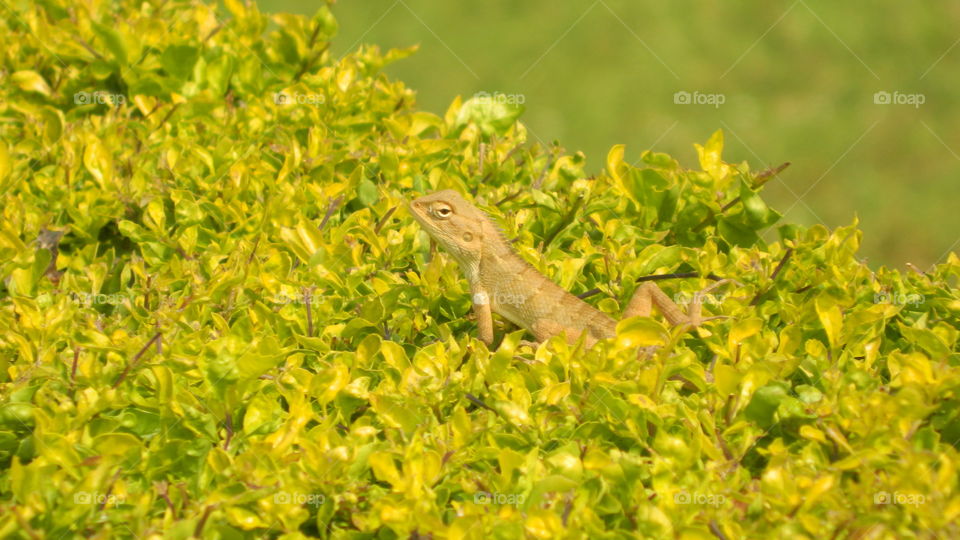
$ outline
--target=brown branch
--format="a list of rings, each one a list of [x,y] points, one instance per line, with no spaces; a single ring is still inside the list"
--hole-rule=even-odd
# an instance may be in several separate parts
[[[201,518],[198,522],[195,528],[194,536],[198,538],[203,538],[202,532],[207,521],[209,517],[214,509],[214,505],[208,505],[205,509],[204,513]]]
[[[564,229],[572,223],[578,211],[585,201],[585,197],[578,197],[566,214],[548,234],[543,243],[541,251],[545,251],[546,249],[559,234]]]
[[[151,134],[165,124],[179,107],[180,107],[181,103],[177,103],[172,106],[171,110],[163,117],[163,118],[153,130],[151,130]]]
[[[342,194],[341,195],[333,199],[328,203],[328,207],[325,215],[320,225],[318,229],[322,231],[328,221],[333,214],[342,202],[344,197]]]
[[[75,347],[74,352],[72,365],[70,379],[72,386],[75,382],[75,377],[77,369],[79,354],[80,356],[81,347]]]
[[[387,211],[383,217],[379,220],[375,226],[375,231],[374,229],[375,234],[379,234],[380,231],[390,217],[391,217],[398,207],[394,206]]]
[[[785,162],[777,167],[768,169],[760,173],[755,177],[755,181],[751,188],[755,190],[762,186],[789,166],[791,162]],[[741,196],[737,196],[722,207],[719,214],[711,214],[693,228],[693,232],[698,232],[704,228],[708,223],[718,215],[722,215],[728,210],[742,200]]]
[[[491,407],[475,396],[470,393],[466,393],[465,396],[471,402],[480,407],[491,411],[496,413],[497,411]]]
[[[225,412],[225,422],[226,438],[224,444],[224,450],[228,450],[233,434],[232,417],[229,412]]]
[[[313,323],[311,306],[312,294],[312,288],[302,288],[302,292],[306,310],[307,322],[307,337],[313,337]]]
[[[770,277],[772,283],[778,276],[792,256],[794,249],[792,248],[788,248]],[[762,292],[758,292],[756,296],[751,301],[749,305],[754,306],[758,304],[761,297],[762,296],[772,290],[772,284],[771,287]]]
[[[126,367],[116,380],[112,387],[117,388],[121,382],[125,379],[129,372],[138,362],[141,357],[149,348],[153,343],[161,338],[162,334],[158,332],[145,344]]]

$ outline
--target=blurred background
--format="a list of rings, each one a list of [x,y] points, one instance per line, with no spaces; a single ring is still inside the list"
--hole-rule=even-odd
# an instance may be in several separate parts
[[[726,135],[725,159],[730,162],[749,161],[755,171],[790,161],[793,165],[766,186],[765,197],[791,223],[845,226],[857,216],[865,233],[861,254],[874,269],[882,264],[902,269],[908,261],[925,270],[960,247],[960,91],[960,2],[908,3],[897,0],[879,0],[866,4],[819,0],[722,2],[609,0],[442,2],[423,0],[341,0],[332,8],[341,28],[331,50],[339,56],[366,42],[386,48],[421,45],[418,53],[388,67],[386,72],[417,91],[419,108],[442,115],[457,94],[466,98],[479,91],[510,93],[523,100],[527,110],[521,118],[535,139],[560,142],[569,152],[585,151],[590,172],[600,172],[611,145],[626,143],[627,157],[635,161],[646,148],[669,153],[686,166],[698,167],[692,142],[702,143],[718,128]],[[301,0],[266,0],[259,3],[263,11],[313,14],[321,3]]]

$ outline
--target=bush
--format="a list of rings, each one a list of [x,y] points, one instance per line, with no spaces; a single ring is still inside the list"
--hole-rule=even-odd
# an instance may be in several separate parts
[[[528,142],[520,106],[495,94],[454,101],[443,117],[416,110],[414,92],[380,73],[384,65],[413,52],[364,47],[337,60],[327,50],[337,26],[326,6],[312,18],[260,14],[255,6],[229,0],[225,10],[192,2],[73,3],[48,0],[4,6],[0,160],[0,535],[16,537],[382,537],[505,538],[522,537],[957,537],[960,444],[959,257],[926,272],[872,271],[855,257],[860,238],[855,224],[839,228],[775,226],[780,216],[757,194],[771,175],[722,161],[722,132],[699,147],[700,171],[684,168],[669,156],[646,151],[631,165],[621,145],[610,150],[603,175],[587,177],[584,156]],[[741,284],[705,299],[707,312],[727,316],[690,333],[667,327],[658,319],[626,319],[615,338],[586,351],[555,338],[536,350],[518,344],[524,332],[500,325],[503,341],[491,351],[475,338],[468,287],[451,257],[436,251],[405,210],[406,199],[445,187],[469,193],[498,219],[523,256],[570,291],[602,290],[589,301],[615,315],[643,275],[693,272],[737,279]],[[705,279],[676,279],[660,282],[678,302],[692,298]],[[660,345],[638,362],[636,345]]]

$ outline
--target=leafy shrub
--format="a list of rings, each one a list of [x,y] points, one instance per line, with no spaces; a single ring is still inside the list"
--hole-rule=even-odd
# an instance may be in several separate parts
[[[700,170],[687,170],[667,155],[645,152],[631,165],[620,145],[610,150],[603,175],[587,177],[584,156],[529,143],[516,106],[490,96],[454,102],[443,117],[416,110],[414,92],[380,73],[383,66],[412,52],[364,47],[337,60],[326,49],[337,27],[326,6],[312,18],[261,15],[255,6],[229,0],[224,13],[198,2],[76,3],[4,4],[0,121],[0,501],[0,535],[16,537],[394,537],[421,535],[450,538],[577,537],[925,537],[958,535],[960,442],[959,259],[955,254],[930,272],[872,271],[855,257],[861,234],[854,228],[775,226],[780,216],[757,195],[769,175],[723,161],[721,132],[699,147]],[[695,272],[737,279],[740,285],[706,300],[706,311],[727,316],[691,333],[667,327],[657,319],[629,319],[615,338],[586,351],[555,339],[534,351],[518,344],[523,333],[502,326],[503,341],[493,352],[475,339],[468,288],[453,260],[435,249],[405,211],[405,199],[444,187],[470,193],[499,220],[521,254],[570,291],[603,291],[589,301],[615,315],[642,275]],[[678,279],[661,282],[677,300],[692,298],[705,280]],[[639,362],[636,345],[660,345]]]

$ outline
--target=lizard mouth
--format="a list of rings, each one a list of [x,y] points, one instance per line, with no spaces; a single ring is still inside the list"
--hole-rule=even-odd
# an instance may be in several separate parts
[[[409,202],[407,206],[410,213],[419,224],[424,227],[428,227],[429,225],[428,221],[425,215],[423,203],[418,200],[420,199],[416,199]]]

